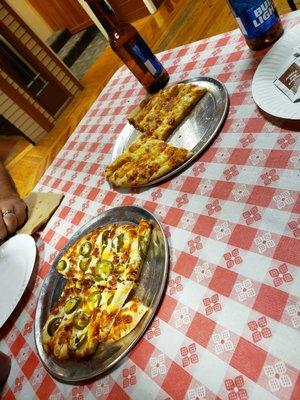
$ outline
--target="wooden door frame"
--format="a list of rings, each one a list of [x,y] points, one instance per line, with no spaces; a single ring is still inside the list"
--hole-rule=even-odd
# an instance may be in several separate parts
[[[69,4],[63,5],[63,0],[56,0],[49,6],[49,10],[47,12],[47,5],[42,6],[40,0],[28,0],[30,4],[35,10],[54,31],[67,28],[71,34],[75,34],[94,24],[84,9],[77,0],[66,1]],[[70,9],[69,10],[69,17],[66,12],[66,8]],[[73,15],[72,12],[72,4],[73,6]]]
[[[0,89],[17,104],[46,131],[50,131],[55,125],[47,119],[39,110],[32,106],[32,104],[25,98],[13,87],[2,77],[0,75]]]
[[[50,74],[48,69],[46,68],[44,64],[40,62],[15,35],[11,32],[9,28],[7,27],[0,21],[0,32],[6,40],[7,40],[15,47],[17,51],[27,59],[37,71],[41,71],[45,76],[50,81],[55,85],[59,86],[67,95],[73,96],[67,89],[59,80],[55,78],[55,76]]]
[[[43,49],[52,60],[55,61],[69,78],[82,90],[83,88],[82,84],[79,81],[70,71],[66,66],[46,44],[42,41],[43,45]],[[10,39],[13,44],[20,53],[21,54],[23,53],[30,56],[31,59],[36,58],[32,54],[22,42],[15,36],[13,34],[0,20],[0,30],[3,26],[3,30],[8,33]],[[2,0],[1,2],[4,6],[9,12],[18,22],[26,31],[30,32],[30,35],[35,39],[38,44],[41,40],[35,33],[22,19],[6,2]],[[62,83],[53,76],[52,77],[59,86],[63,86],[64,90],[68,90],[61,84]],[[42,69],[46,69],[45,74],[48,75],[49,73],[48,69],[41,63],[38,63],[38,66],[42,65]],[[34,60],[35,65],[37,60]]]

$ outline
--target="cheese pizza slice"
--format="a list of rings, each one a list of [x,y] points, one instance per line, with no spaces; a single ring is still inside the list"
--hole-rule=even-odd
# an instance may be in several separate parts
[[[81,279],[87,277],[96,281],[106,280],[111,273],[114,264],[118,263],[120,258],[126,258],[126,247],[130,247],[131,241],[130,235],[124,233],[128,230],[126,226],[119,226],[115,224],[110,224],[91,232],[84,236],[74,243],[60,259],[56,266],[58,272],[67,278],[72,278]],[[121,248],[124,248],[124,252],[121,257]],[[117,251],[119,254],[118,258],[116,255]],[[101,260],[105,261],[101,265]]]
[[[104,341],[107,337],[117,315],[119,311],[122,307],[131,291],[135,286],[134,282],[130,281],[126,281],[117,283],[117,288],[113,290],[106,289],[103,293],[101,304],[101,313],[98,313],[94,324],[98,326],[98,341],[100,342]]]
[[[149,137],[162,140],[166,140],[175,129],[188,114],[195,105],[204,95],[208,90],[195,84],[189,84],[179,83],[161,90],[157,93],[145,99],[136,110],[134,110],[128,118],[129,122],[134,125],[135,128],[142,132],[145,132]]]
[[[139,223],[135,231],[135,236],[132,241],[129,254],[128,262],[122,268],[122,263],[116,267],[119,273],[119,279],[126,281],[132,281],[136,282],[139,276],[142,263],[144,261],[148,251],[151,238],[152,228],[151,222],[143,219]]]
[[[95,352],[98,345],[98,326],[94,323],[100,310],[97,306],[92,312],[88,313],[80,309],[75,314],[72,321],[69,322],[60,326],[51,339],[49,347],[51,352],[57,359],[64,360],[71,357],[80,358],[86,358]]]
[[[71,357],[80,358],[85,358],[94,353],[98,345],[107,335],[113,323],[116,316],[126,300],[128,295],[134,286],[134,282],[122,282],[117,284],[116,289],[103,288],[100,284],[94,284],[82,291],[81,289],[63,291],[62,295],[52,309],[48,319],[43,329],[42,339],[44,348],[46,352],[51,353],[58,359],[64,360]],[[66,298],[66,293],[70,296]]]
[[[73,330],[69,342],[69,346],[73,349],[75,358],[85,358],[91,354],[94,353],[99,343],[106,338],[116,317],[134,286],[134,282],[121,282],[123,283],[118,283],[116,289],[111,289],[105,288],[102,293],[97,307],[93,309],[92,314],[87,309],[80,311],[86,314],[82,317],[83,322],[81,326],[74,319]],[[85,321],[88,321],[87,325]]]
[[[124,187],[133,187],[147,184],[175,169],[191,157],[193,153],[183,148],[178,148],[166,143],[161,140],[149,138],[142,136],[123,153],[114,160],[111,164],[106,167],[105,174],[108,181],[115,186]]]
[[[92,260],[90,272],[98,279],[102,282],[103,281],[107,280],[108,286],[112,287],[114,282],[119,279],[120,272],[126,268],[130,259],[132,243],[136,238],[137,236],[138,225],[123,224],[118,226],[117,224],[109,227],[109,230],[104,229],[103,231],[96,241],[96,245],[99,249],[101,255],[98,259]]]
[[[44,349],[48,353],[51,349],[51,343],[57,331],[68,325],[73,320],[76,310],[86,304],[90,291],[93,291],[94,282],[86,279],[79,281],[75,279],[69,279],[67,282],[60,296],[51,308],[46,322],[42,330],[42,341]]]
[[[97,229],[84,236],[74,243],[70,247],[66,252],[61,258],[56,265],[56,269],[59,273],[67,278],[77,279],[81,279],[88,271],[91,261],[93,257],[98,257],[99,251],[95,245],[96,241],[98,237],[101,232],[101,229]]]
[[[98,230],[92,232],[75,243],[60,260],[56,267],[59,272],[66,277],[71,276],[77,279],[90,279],[106,287],[114,288],[119,280],[131,280],[136,281],[139,274],[141,264],[146,254],[147,246],[150,239],[152,226],[150,222],[145,220],[141,220],[138,225],[124,224],[120,225],[116,224],[107,225]]]
[[[116,317],[113,325],[108,335],[107,340],[109,342],[116,341],[122,338],[130,333],[137,325],[149,309],[148,307],[144,305],[141,301],[136,298],[134,298],[123,306],[119,312]]]

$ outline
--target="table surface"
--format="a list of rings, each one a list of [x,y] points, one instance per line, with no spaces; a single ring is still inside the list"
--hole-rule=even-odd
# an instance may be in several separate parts
[[[141,99],[145,93],[132,75],[123,67],[112,78],[42,178],[35,190],[61,192],[66,194],[61,205],[37,239],[39,258],[38,271],[33,290],[28,290],[17,310],[3,329],[0,349],[12,357],[12,369],[3,393],[3,399],[129,399],[227,399],[231,400],[262,399],[300,399],[299,353],[300,303],[299,299],[300,279],[300,244],[299,191],[300,143],[299,132],[286,130],[267,121],[257,109],[251,96],[251,81],[255,70],[265,51],[251,53],[237,30],[160,53],[159,57],[170,73],[172,81],[201,76],[211,76],[225,83],[230,96],[230,107],[227,120],[218,137],[207,151],[185,171],[171,180],[153,188],[118,192],[109,187],[103,176],[104,167],[110,162],[114,143],[126,122],[126,115]],[[104,210],[121,205],[137,205],[152,211],[162,223],[168,238],[170,250],[170,273],[165,295],[158,313],[138,344],[110,374],[85,386],[72,386],[57,382],[43,368],[36,353],[33,329],[34,314],[40,287],[57,253],[79,227]],[[286,30],[300,21],[300,11],[282,17]]]

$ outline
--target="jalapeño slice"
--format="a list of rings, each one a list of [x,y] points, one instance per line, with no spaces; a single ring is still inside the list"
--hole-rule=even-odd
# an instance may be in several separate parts
[[[82,289],[82,286],[80,281],[78,280],[76,280],[75,283],[75,287],[78,289]]]
[[[102,246],[105,247],[106,247],[108,243],[109,231],[110,230],[105,230],[102,235],[101,242]]]
[[[74,324],[77,329],[83,329],[88,325],[90,320],[90,316],[84,312],[82,311],[80,311],[76,313],[74,317]]]
[[[142,258],[144,258],[146,255],[148,248],[148,240],[143,236],[139,236],[138,241],[138,248]]]
[[[88,295],[88,302],[91,303],[95,306],[96,306],[96,307],[100,305],[101,300],[102,296],[100,292],[98,291],[94,292],[93,292]]]
[[[62,320],[61,316],[56,318],[52,319],[49,323],[47,327],[47,331],[50,336],[54,336],[53,335],[58,328]]]
[[[79,252],[83,257],[88,257],[90,255],[92,248],[92,243],[87,241],[83,243],[82,243],[80,247]]]
[[[87,270],[89,265],[91,261],[91,257],[85,257],[81,259],[79,263],[79,267],[84,273]]]
[[[114,297],[114,293],[112,293],[107,302],[107,306],[111,305],[112,302]]]
[[[57,263],[56,268],[56,270],[59,272],[61,272],[65,270],[67,266],[67,262],[65,260],[61,260]]]
[[[80,335],[75,337],[73,344],[73,350],[77,350],[82,344],[86,342],[87,338],[87,333],[84,333]]]
[[[66,314],[70,314],[70,313],[74,312],[77,307],[80,300],[80,297],[78,296],[72,298],[67,301],[64,307],[64,310]]]
[[[127,265],[123,263],[120,264],[119,263],[116,267],[115,265],[114,272],[119,273],[121,273],[125,271],[127,267]]]
[[[115,247],[117,252],[120,252],[124,245],[124,233],[122,233],[118,235],[115,240],[116,240],[116,245]]]
[[[86,280],[95,281],[95,276],[89,273],[85,273],[83,278]]]
[[[95,267],[95,273],[98,277],[107,276],[111,273],[113,266],[112,262],[111,262],[107,260],[100,260],[102,261],[98,261]]]
[[[89,280],[94,282],[98,282],[101,281],[101,278],[91,274],[92,273],[87,273],[84,275],[84,279]]]

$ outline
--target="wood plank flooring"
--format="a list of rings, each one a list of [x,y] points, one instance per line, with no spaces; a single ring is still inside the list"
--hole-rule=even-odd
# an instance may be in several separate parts
[[[30,192],[85,114],[115,71],[120,67],[121,62],[108,46],[81,80],[84,89],[69,105],[57,121],[54,129],[50,132],[35,146],[29,145],[22,139],[13,144],[10,139],[9,145],[0,138],[0,148],[10,146],[10,151],[6,152],[5,163],[21,195],[24,196]],[[225,0],[166,0],[155,14],[141,19],[134,24],[153,50],[157,52],[172,48],[207,37],[236,28],[236,23],[230,12]],[[282,0],[274,0],[280,14],[290,12],[287,2]]]

